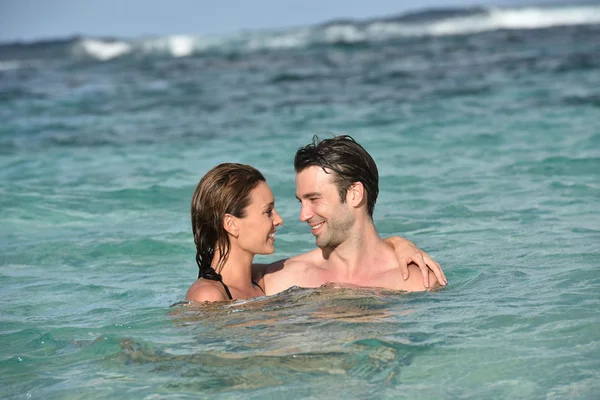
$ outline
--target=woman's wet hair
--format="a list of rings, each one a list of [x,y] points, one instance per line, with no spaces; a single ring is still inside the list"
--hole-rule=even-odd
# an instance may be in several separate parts
[[[198,278],[202,278],[221,281],[220,272],[229,255],[231,245],[228,234],[223,225],[225,215],[230,214],[238,218],[244,218],[246,208],[251,202],[250,193],[262,182],[266,182],[262,173],[249,165],[233,163],[225,163],[212,168],[200,181],[193,195],[191,205],[191,220],[196,250],[196,260],[199,270]],[[215,255],[215,250],[219,252],[219,262],[215,269],[211,265]]]
[[[350,136],[344,135],[321,140],[315,135],[312,143],[298,149],[295,156],[294,163],[295,172],[297,173],[311,166],[318,166],[328,173],[333,173],[333,181],[336,185],[342,203],[346,202],[346,194],[351,185],[357,182],[362,182],[367,195],[367,213],[372,217],[379,191],[378,182],[378,170],[375,162],[368,152]]]

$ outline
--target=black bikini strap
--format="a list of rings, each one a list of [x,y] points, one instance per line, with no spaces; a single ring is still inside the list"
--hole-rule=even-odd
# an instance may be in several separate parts
[[[233,298],[229,289],[227,285],[221,280],[218,281],[223,285],[223,286],[230,300],[233,300]]]
[[[252,284],[258,287],[263,293],[263,294],[267,295],[266,294],[262,287],[256,282],[252,280]]]
[[[219,281],[223,286],[230,300],[233,300],[233,298],[229,289],[227,285],[221,280],[219,280]],[[253,281],[252,280],[252,284],[258,287],[263,293],[263,294],[267,294],[265,292],[262,288],[257,282]]]

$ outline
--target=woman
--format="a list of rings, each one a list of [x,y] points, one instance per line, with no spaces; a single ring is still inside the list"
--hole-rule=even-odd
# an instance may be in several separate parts
[[[196,259],[199,269],[199,277],[187,291],[186,300],[201,301],[220,301],[236,299],[245,299],[265,295],[264,291],[256,281],[252,280],[252,262],[255,254],[271,254],[275,251],[274,244],[276,228],[282,224],[283,220],[275,210],[273,194],[264,177],[259,171],[249,165],[225,163],[217,166],[208,172],[200,181],[193,195],[191,209],[192,228],[196,247]]]

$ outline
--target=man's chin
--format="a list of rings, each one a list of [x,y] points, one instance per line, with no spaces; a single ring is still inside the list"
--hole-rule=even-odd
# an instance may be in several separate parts
[[[315,243],[317,247],[321,249],[325,249],[329,247],[329,242],[325,240],[321,239],[321,241],[317,236]]]

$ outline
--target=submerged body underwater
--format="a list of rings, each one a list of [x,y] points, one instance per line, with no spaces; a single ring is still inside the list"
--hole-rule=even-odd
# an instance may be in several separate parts
[[[600,389],[600,207],[600,7],[540,8],[542,19],[528,20],[527,10],[513,9],[524,25],[493,25],[489,10],[420,21],[392,20],[334,24],[211,40],[183,37],[109,41],[87,38],[29,44],[0,45],[0,269],[1,273],[0,390],[1,398],[126,398],[219,396],[225,398],[546,398],[594,399]],[[411,240],[441,263],[450,285],[439,291],[405,294],[372,289],[293,288],[273,297],[195,307],[168,307],[181,299],[197,275],[189,217],[190,197],[201,175],[220,162],[251,164],[265,174],[286,224],[277,232],[276,253],[257,261],[273,261],[315,248],[313,235],[298,219],[292,160],[297,148],[328,132],[351,134],[376,160],[380,174],[380,193],[373,218],[381,236],[400,235]]]

